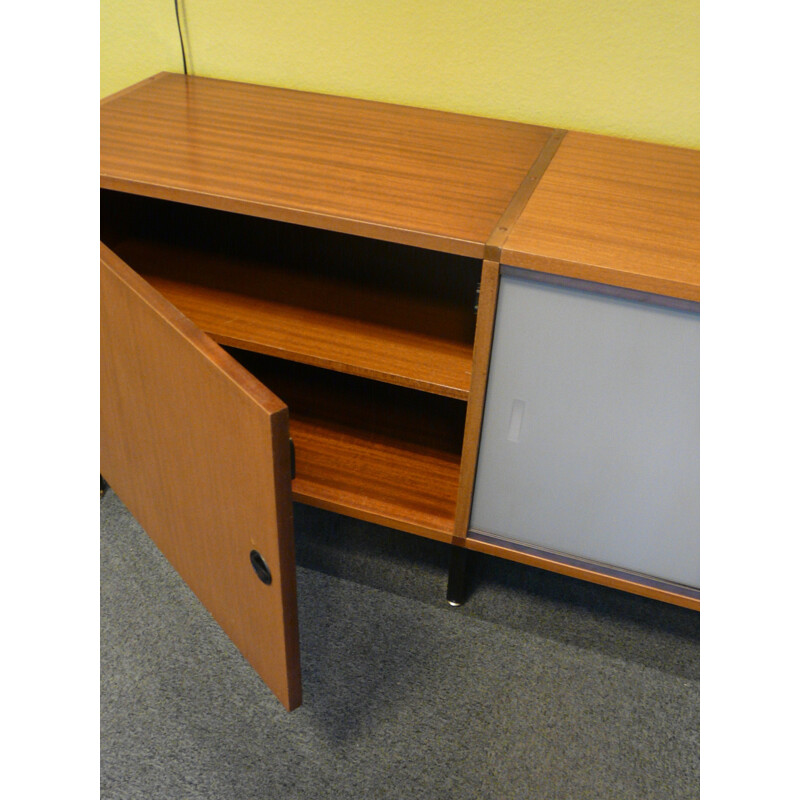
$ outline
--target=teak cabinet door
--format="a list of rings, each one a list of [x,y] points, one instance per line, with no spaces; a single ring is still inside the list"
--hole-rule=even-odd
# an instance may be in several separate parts
[[[292,516],[288,410],[282,402],[101,243],[101,471],[106,480],[277,697],[290,711],[301,703],[299,646]]]

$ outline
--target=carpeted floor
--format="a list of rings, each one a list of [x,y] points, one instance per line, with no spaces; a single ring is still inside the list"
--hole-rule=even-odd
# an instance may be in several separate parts
[[[110,490],[101,501],[101,795],[104,800],[171,798],[216,800],[360,798],[490,800],[574,800],[695,798],[699,796],[699,614],[476,554],[470,564],[471,597],[456,610],[445,603],[448,551],[440,544],[298,505],[295,510],[304,705],[289,715],[273,697]]]

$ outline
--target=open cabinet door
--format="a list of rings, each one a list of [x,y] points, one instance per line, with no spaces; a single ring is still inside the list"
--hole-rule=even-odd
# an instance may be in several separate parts
[[[285,707],[291,710],[301,703],[298,624],[292,518],[289,419],[287,406],[167,301],[109,249],[101,244],[101,474]]]

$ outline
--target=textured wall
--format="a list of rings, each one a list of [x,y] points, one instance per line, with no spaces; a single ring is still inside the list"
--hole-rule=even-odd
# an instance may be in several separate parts
[[[402,0],[180,0],[190,73],[483,115],[699,148],[699,0]],[[183,71],[172,0],[101,0],[101,90],[104,96],[160,70]]]

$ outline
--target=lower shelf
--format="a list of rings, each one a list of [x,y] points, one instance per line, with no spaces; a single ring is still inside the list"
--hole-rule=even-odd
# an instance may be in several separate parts
[[[230,353],[290,407],[290,430],[296,449],[296,476],[292,486],[295,500],[336,512],[447,542],[453,534],[466,404],[458,400],[432,395],[229,348]]]

